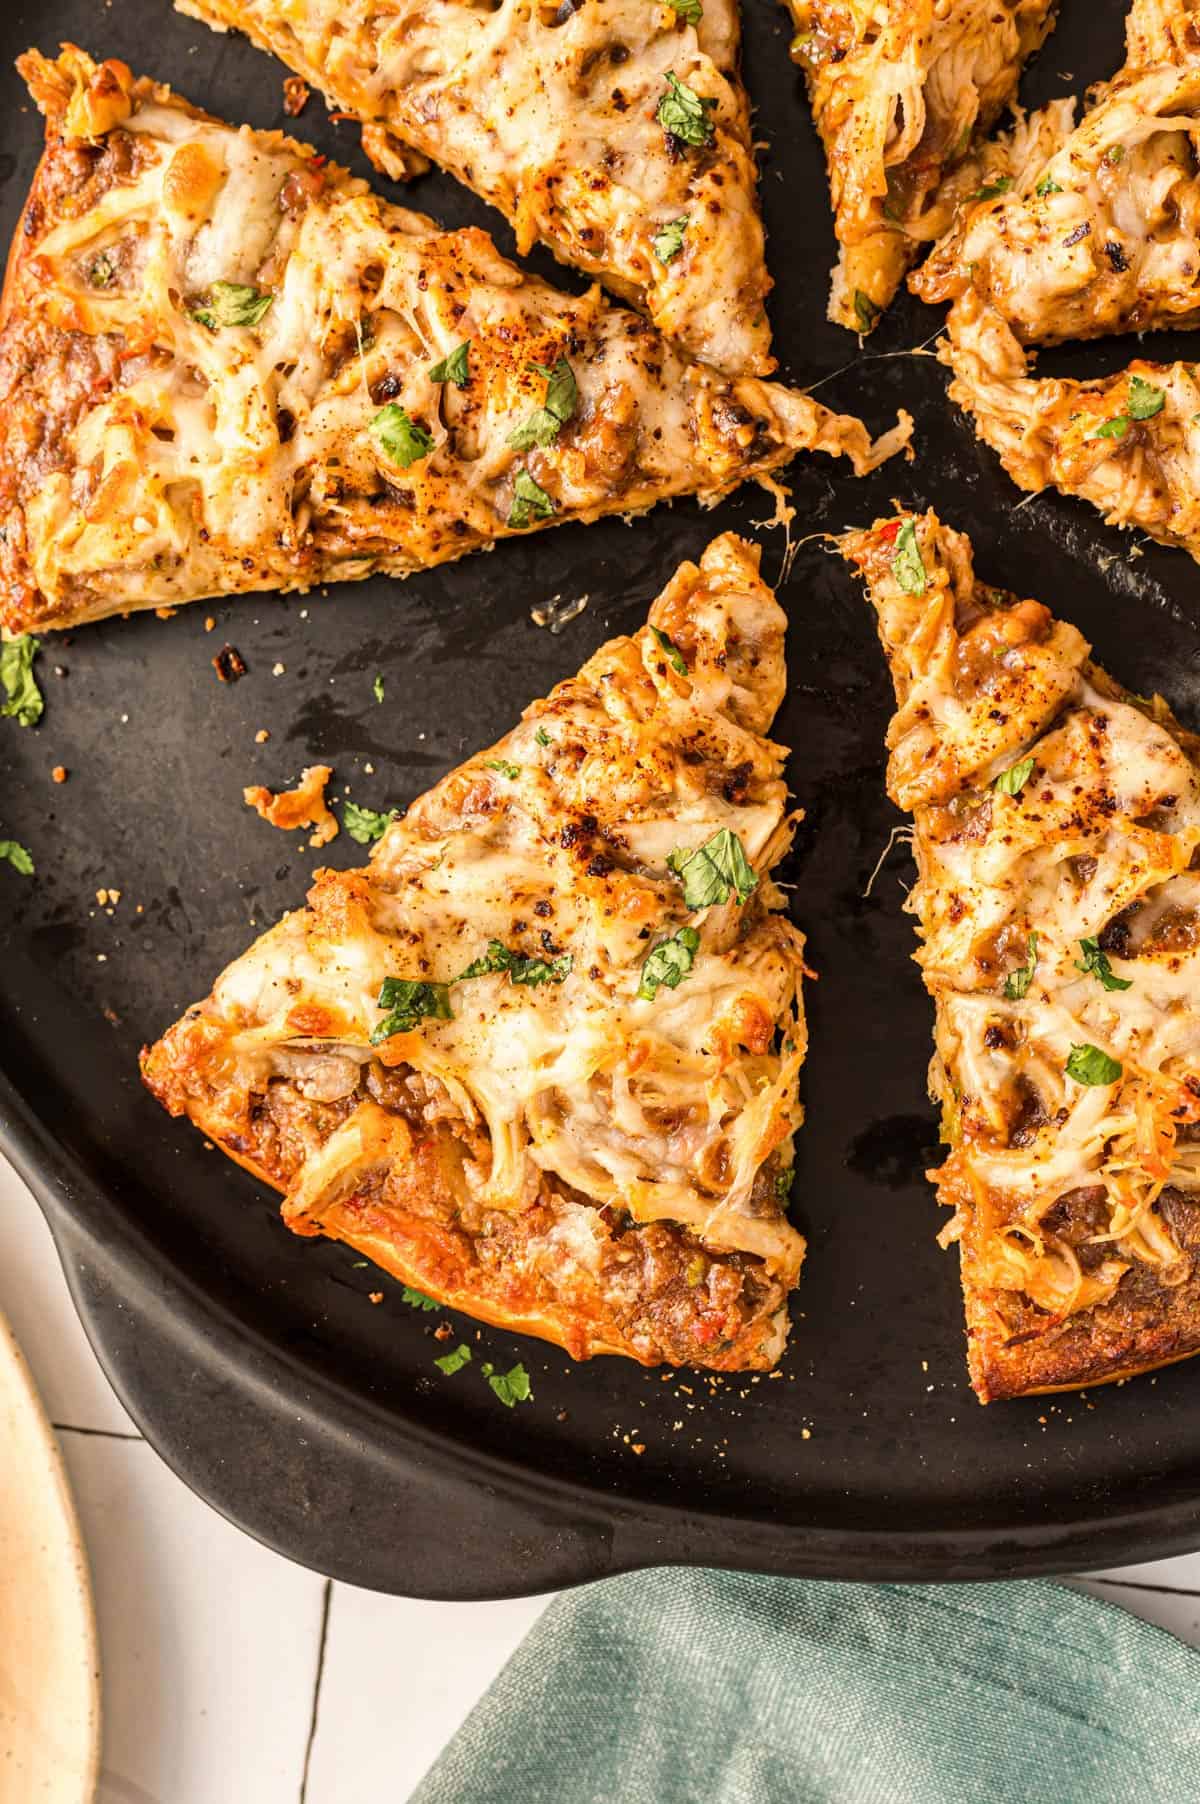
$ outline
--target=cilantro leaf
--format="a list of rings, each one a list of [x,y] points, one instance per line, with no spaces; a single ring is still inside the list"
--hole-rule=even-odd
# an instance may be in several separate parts
[[[1132,987],[1132,980],[1121,979],[1113,973],[1108,955],[1102,949],[1097,938],[1089,937],[1080,939],[1079,944],[1084,956],[1082,961],[1074,960],[1075,968],[1085,975],[1095,976],[1106,991],[1124,991]]]
[[[31,856],[27,849],[17,841],[9,839],[0,839],[0,860],[6,860],[21,875],[32,875],[35,867]]]
[[[1165,391],[1143,379],[1140,375],[1135,374],[1131,377],[1127,407],[1127,413],[1132,420],[1138,421],[1152,418],[1162,410],[1165,404]]]
[[[0,716],[15,717],[21,726],[34,726],[44,711],[44,700],[33,674],[33,662],[41,641],[32,635],[26,634],[14,640],[4,642],[0,647],[0,678],[7,698],[0,705]]]
[[[204,304],[191,310],[191,317],[213,331],[226,327],[258,325],[272,304],[274,297],[271,293],[265,293],[252,286],[218,280],[213,282],[208,289],[208,299]]]
[[[983,185],[970,196],[970,200],[990,200],[998,197],[1006,193],[1012,188],[1013,178],[1007,174],[998,178],[993,182]]]
[[[389,402],[371,419],[370,428],[384,453],[392,462],[405,469],[428,456],[434,450],[434,439],[427,429],[412,420],[404,407],[394,402]]]
[[[684,144],[696,147],[706,147],[713,141],[714,127],[707,113],[718,105],[716,99],[700,96],[686,84],[679,81],[673,72],[668,71],[665,76],[667,87],[658,104],[655,117],[665,131]]]
[[[434,1363],[442,1372],[448,1376],[454,1375],[471,1361],[472,1356],[470,1348],[464,1344],[460,1344],[451,1352],[436,1359]]]
[[[452,383],[459,387],[466,387],[470,382],[469,359],[471,340],[464,341],[445,358],[429,368],[428,375],[432,381],[439,384]]]
[[[516,473],[513,485],[513,497],[507,524],[514,529],[523,529],[535,518],[549,518],[556,512],[556,505],[552,498],[537,482],[528,469],[522,466]]]
[[[1123,1074],[1123,1066],[1098,1047],[1090,1043],[1072,1044],[1066,1066],[1066,1075],[1084,1086],[1108,1086],[1118,1081]]]
[[[522,1364],[517,1364],[506,1373],[496,1373],[488,1361],[481,1368],[493,1392],[506,1407],[512,1408],[516,1403],[531,1400],[533,1395],[528,1375]]]
[[[657,259],[664,265],[669,265],[682,250],[684,236],[689,224],[689,216],[681,216],[676,219],[661,226],[651,239],[652,248]]]
[[[551,745],[552,741],[550,736],[543,726],[539,725],[536,730],[535,735],[535,739],[538,745],[544,747]]]
[[[740,838],[731,829],[721,829],[694,851],[674,850],[667,859],[668,868],[678,877],[683,886],[683,900],[689,911],[725,904],[733,894],[740,907],[758,885],[758,877],[746,857]]]
[[[1045,197],[1050,194],[1063,192],[1061,185],[1056,182],[1048,172],[1040,179],[1035,188],[1035,194],[1040,197]]]
[[[343,803],[343,824],[350,837],[360,844],[369,844],[379,839],[396,816],[395,808],[383,813],[364,808],[348,799]]]
[[[571,972],[573,965],[573,955],[565,954],[551,960],[525,956],[512,951],[496,940],[491,940],[484,955],[467,966],[454,981],[458,982],[484,975],[506,972],[513,984],[525,987],[535,987],[545,983],[562,983]]]
[[[1038,965],[1038,934],[1032,930],[1027,937],[1027,963],[1006,976],[1003,991],[1006,1000],[1015,1001],[1023,1000],[1027,994]]]
[[[421,1291],[404,1284],[401,1288],[401,1299],[407,1304],[425,1312],[435,1311],[441,1307],[438,1302]]]
[[[486,768],[495,771],[509,780],[516,780],[520,775],[520,766],[502,759],[485,760]]]
[[[370,1044],[376,1045],[396,1034],[412,1031],[426,1018],[445,1020],[452,1019],[448,985],[390,977],[383,980],[377,1000],[377,1006],[389,1011],[385,1018],[370,1034]]]
[[[641,978],[637,994],[638,999],[653,1001],[660,986],[675,989],[691,970],[700,942],[700,935],[694,928],[684,927],[652,950],[642,966]]]
[[[927,575],[917,538],[915,523],[911,518],[903,523],[895,542],[895,551],[892,561],[892,572],[901,589],[907,593],[916,595],[923,594],[927,586]]]
[[[873,328],[879,316],[879,309],[861,289],[855,289],[853,297],[853,305],[859,332],[863,335],[868,334]]]
[[[680,650],[666,633],[651,625],[650,630],[661,649],[666,655],[669,664],[678,674],[685,677],[689,675],[688,667]]]
[[[1017,762],[1001,773],[994,779],[991,786],[995,791],[1015,797],[1020,793],[1034,770],[1036,761],[1032,756]]]
[[[382,673],[377,673],[374,680],[373,687],[373,692],[377,703],[382,704],[384,700],[385,692],[385,680]]]
[[[554,441],[563,425],[573,417],[578,403],[578,387],[568,359],[560,356],[550,368],[531,361],[526,367],[547,378],[547,388],[543,406],[535,411],[509,435],[507,443],[514,449],[525,451],[536,445],[543,447]]]
[[[1120,414],[1104,421],[1085,436],[1090,439],[1099,438],[1119,440],[1124,438],[1129,429],[1131,422],[1128,414]]]

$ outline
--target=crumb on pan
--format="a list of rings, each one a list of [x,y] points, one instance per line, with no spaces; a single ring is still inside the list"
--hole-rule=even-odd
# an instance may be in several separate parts
[[[211,661],[218,678],[225,683],[234,683],[246,674],[247,667],[241,653],[231,644],[226,642]]]
[[[283,80],[283,105],[285,114],[289,117],[297,117],[304,109],[310,97],[311,89],[301,76],[291,75]]]
[[[244,802],[270,824],[284,831],[311,825],[315,829],[308,840],[311,847],[323,846],[335,837],[339,830],[337,821],[326,805],[324,792],[332,774],[332,766],[318,765],[305,768],[297,784],[290,790],[275,792],[261,785],[247,786],[243,791]]]

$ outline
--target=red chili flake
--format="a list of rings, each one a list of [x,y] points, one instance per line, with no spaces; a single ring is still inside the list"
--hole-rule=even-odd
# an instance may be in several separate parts
[[[223,683],[234,683],[246,674],[247,666],[239,651],[232,645],[226,642],[211,661],[218,677]]]

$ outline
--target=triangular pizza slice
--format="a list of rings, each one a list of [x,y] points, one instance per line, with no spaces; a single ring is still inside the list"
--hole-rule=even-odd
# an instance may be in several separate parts
[[[462,0],[181,0],[180,9],[220,29],[237,28],[367,125],[363,145],[384,172],[403,175],[413,147],[480,194],[512,222],[522,254],[540,240],[564,263],[580,269],[641,309],[688,353],[732,373],[765,375],[774,367],[764,301],[768,288],[748,99],[739,74],[740,20],[737,0]]]
[[[1200,30],[1185,0],[1147,0],[1128,21],[1129,62],[1097,95],[1077,126],[1074,101],[1064,99],[1023,120],[989,152],[982,198],[962,207],[951,230],[910,284],[925,301],[961,300],[967,293],[999,314],[1022,344],[1048,344],[1200,323]]]
[[[828,310],[829,319],[860,333],[869,332],[911,266],[952,221],[956,204],[980,184],[977,146],[1015,96],[1024,60],[1043,42],[1052,22],[1053,0],[887,0],[870,7],[857,0],[785,0],[797,29],[791,52],[805,72],[815,121],[825,149],[839,251]]]
[[[888,794],[912,814],[919,879],[908,900],[922,939],[917,958],[937,1010],[931,1082],[949,1152],[936,1176],[939,1198],[955,1211],[943,1238],[960,1242],[972,1382],[982,1401],[1113,1381],[1200,1351],[1200,739],[1181,728],[1162,699],[1133,696],[1091,661],[1086,640],[1041,603],[990,588],[975,578],[969,542],[930,514],[893,518],[840,539],[841,552],[865,576],[899,704],[888,734]]]
[[[780,747],[764,737],[785,691],[784,614],[758,572],[758,550],[727,534],[677,572],[637,634],[609,642],[494,746],[471,757],[389,826],[365,870],[318,873],[305,907],[266,933],[142,1059],[146,1083],[173,1114],[186,1114],[220,1148],[285,1194],[283,1220],[298,1233],[340,1239],[425,1295],[484,1320],[556,1341],[580,1358],[599,1352],[720,1370],[769,1368],[780,1356],[805,1243],[787,1217],[805,1033],[801,999],[804,947],[771,874],[793,836]]]
[[[385,205],[360,182],[288,138],[216,122],[114,61],[99,65],[69,46],[54,63],[32,51],[20,64],[46,120],[47,142],[11,255],[0,324],[0,627],[10,634],[222,594],[410,572],[554,522],[630,514],[680,494],[712,501],[813,446],[848,455],[861,471],[908,435],[873,448],[860,422],[832,415],[804,394],[751,377],[727,377],[673,349],[641,316],[592,293],[577,299],[519,272],[478,229],[444,233],[425,217]]]

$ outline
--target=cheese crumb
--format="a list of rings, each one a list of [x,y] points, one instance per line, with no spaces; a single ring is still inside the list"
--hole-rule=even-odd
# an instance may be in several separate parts
[[[270,735],[268,730],[264,728],[260,728],[255,735],[255,742],[258,744],[266,743],[269,739]]]
[[[66,767],[60,764],[53,767],[51,775],[53,781],[57,784],[62,784],[67,781],[69,773]]]
[[[272,670],[272,674],[277,677],[285,674],[286,666],[281,662],[276,662]]]

